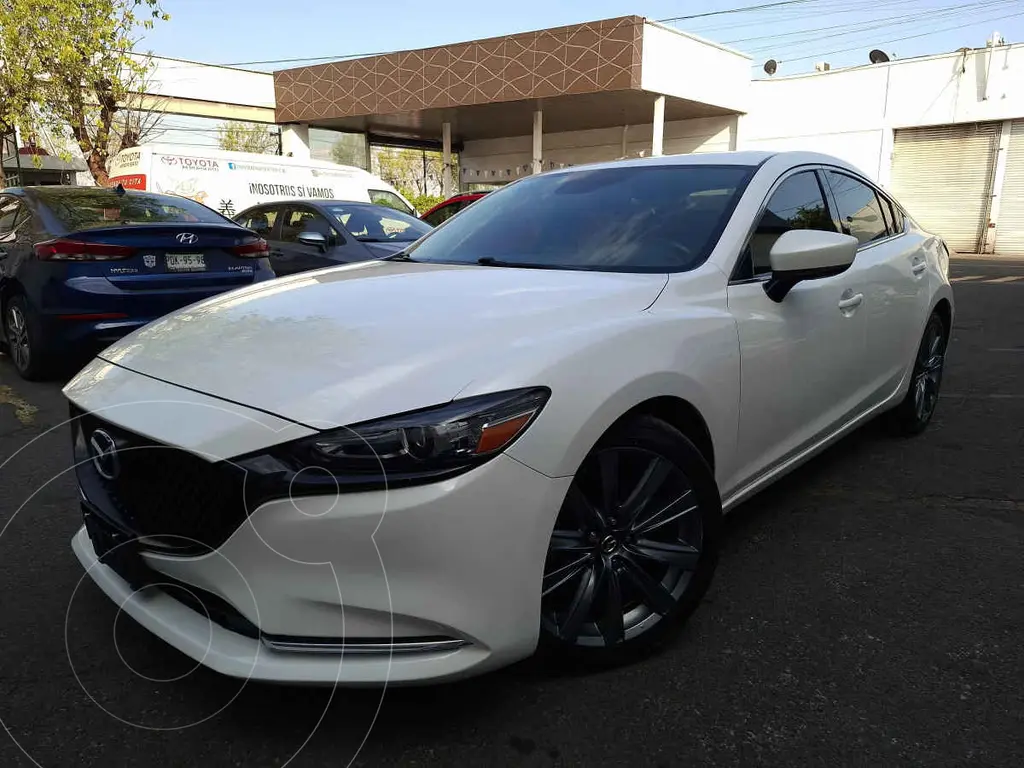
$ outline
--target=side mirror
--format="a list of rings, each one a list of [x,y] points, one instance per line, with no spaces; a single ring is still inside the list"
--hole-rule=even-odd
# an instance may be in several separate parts
[[[781,235],[773,245],[769,253],[769,260],[772,270],[771,276],[763,288],[772,301],[779,303],[797,283],[806,280],[819,279],[838,275],[850,267],[854,261],[859,244],[857,238],[844,234],[815,230],[790,230]]]
[[[328,242],[326,237],[321,233],[313,231],[302,231],[297,237],[297,241],[302,244],[316,247],[323,249],[327,247]]]

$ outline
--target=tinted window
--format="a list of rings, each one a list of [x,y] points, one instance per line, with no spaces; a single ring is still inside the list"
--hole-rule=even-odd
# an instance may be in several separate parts
[[[827,171],[827,177],[837,204],[839,216],[844,232],[857,238],[862,245],[888,236],[887,226],[877,196],[872,188],[848,175]]]
[[[786,178],[771,195],[764,212],[751,238],[740,277],[745,278],[771,272],[769,253],[776,240],[785,232],[796,229],[810,229],[834,232],[836,227],[829,211],[815,171],[805,171]]]
[[[901,210],[893,201],[882,199],[886,201],[890,207],[893,219],[893,234],[899,234],[905,232],[905,218]]]
[[[278,215],[278,210],[270,208],[266,208],[256,210],[248,214],[240,222],[242,226],[253,230],[258,234],[265,239],[271,239],[274,224]]]
[[[423,220],[435,227],[441,224],[460,210],[464,206],[464,202],[458,201],[441,207],[437,209],[424,218]]]
[[[137,224],[170,223],[200,223],[223,224],[230,221],[203,205],[183,197],[130,191],[121,196],[109,189],[54,187],[35,190],[33,194],[70,230]]]
[[[414,260],[475,264],[480,258],[527,266],[636,272],[685,271],[700,265],[708,257],[754,169],[746,166],[675,165],[624,164],[615,167],[553,172],[527,177],[479,199],[407,251]]]
[[[432,230],[429,225],[418,219],[400,212],[383,210],[380,206],[352,204],[331,204],[324,206],[334,218],[355,238],[364,242],[378,242],[395,241],[412,242]]]
[[[413,214],[416,212],[411,208],[397,195],[392,192],[383,190],[372,190],[368,190],[370,199],[372,203],[388,207],[403,213],[409,214]]]
[[[12,232],[17,217],[20,210],[20,206],[17,200],[6,198],[0,198],[0,237],[4,237]]]
[[[282,225],[280,239],[285,242],[297,242],[298,235],[303,232],[316,232],[321,234],[330,241],[336,237],[336,232],[324,216],[310,209],[298,209],[294,208],[286,211]]]

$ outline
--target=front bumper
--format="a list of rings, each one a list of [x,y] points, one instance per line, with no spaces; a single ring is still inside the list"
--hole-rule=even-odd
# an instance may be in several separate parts
[[[411,684],[455,680],[509,664],[533,654],[538,639],[542,571],[551,527],[571,479],[550,479],[504,455],[464,475],[432,485],[333,496],[284,499],[263,504],[215,553],[190,558],[143,552],[145,565],[157,574],[222,599],[258,631],[248,634],[230,629],[156,587],[135,592],[113,569],[100,563],[84,527],[73,539],[73,549],[92,580],[129,615],[159,637],[203,665],[232,677],[279,683],[360,685]],[[453,641],[439,646],[425,639]]]

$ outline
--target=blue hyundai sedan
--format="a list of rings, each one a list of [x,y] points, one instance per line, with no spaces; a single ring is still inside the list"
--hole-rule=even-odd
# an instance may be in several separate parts
[[[269,263],[268,245],[261,237],[199,203],[176,196],[112,188],[44,186],[0,190],[0,308],[7,351],[19,374],[30,381],[47,377],[61,364],[85,359],[126,334],[167,313],[219,293],[276,277]]]

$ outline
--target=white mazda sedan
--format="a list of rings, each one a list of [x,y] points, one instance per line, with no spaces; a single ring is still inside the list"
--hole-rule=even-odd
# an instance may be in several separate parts
[[[105,350],[67,385],[84,524],[72,545],[92,581],[140,624],[198,662],[227,675],[274,682],[367,685],[455,680],[510,664],[541,649],[571,663],[616,664],[661,646],[698,606],[715,570],[724,513],[876,415],[905,435],[922,431],[936,408],[954,310],[945,243],[919,226],[892,197],[843,161],[819,154],[737,152],[618,161],[529,176],[487,196],[398,254],[383,260],[308,272],[219,295],[160,319]]]

